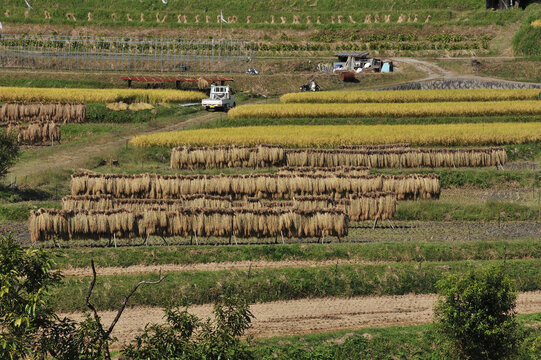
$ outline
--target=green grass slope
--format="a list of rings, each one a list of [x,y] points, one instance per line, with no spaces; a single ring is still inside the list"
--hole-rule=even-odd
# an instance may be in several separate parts
[[[535,4],[528,7],[529,14],[521,28],[513,38],[513,46],[514,50],[517,55],[536,56],[541,56],[541,27],[532,25],[533,21],[541,20],[541,4]]]
[[[214,27],[220,26],[219,15],[221,10],[232,26],[252,27],[257,26],[304,27],[313,25],[339,27],[341,26],[360,27],[376,25],[421,25],[425,23],[479,24],[490,25],[516,21],[523,11],[492,12],[484,10],[484,2],[480,0],[437,1],[433,0],[388,0],[374,1],[362,0],[358,1],[350,0],[341,1],[325,0],[285,0],[263,1],[237,0],[225,2],[185,0],[170,0],[165,4],[159,0],[143,0],[137,1],[127,0],[109,1],[87,0],[83,1],[67,0],[60,1],[48,0],[28,0],[33,9],[28,11],[24,1],[6,0],[0,4],[0,21],[48,24],[99,25],[178,26]]]

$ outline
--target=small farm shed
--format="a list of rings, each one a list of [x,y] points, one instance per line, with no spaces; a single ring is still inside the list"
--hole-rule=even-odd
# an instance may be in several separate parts
[[[338,61],[333,63],[333,70],[353,70],[356,68],[362,68],[369,60],[368,58],[369,52],[342,52],[334,55],[338,58]]]
[[[519,0],[485,0],[486,5],[486,9],[495,9],[493,10],[500,9],[505,9],[514,7],[516,2],[517,7],[518,6]]]

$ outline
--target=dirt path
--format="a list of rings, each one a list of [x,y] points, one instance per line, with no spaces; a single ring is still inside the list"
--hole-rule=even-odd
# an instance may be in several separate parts
[[[437,295],[405,295],[401,296],[371,296],[367,297],[307,299],[253,304],[251,309],[255,317],[252,328],[248,331],[248,335],[252,335],[257,338],[296,335],[373,327],[401,326],[428,323],[432,321],[433,313],[433,306]],[[113,333],[119,340],[120,344],[130,342],[146,323],[163,323],[163,312],[161,308],[141,307],[126,309]],[[523,314],[541,312],[541,291],[519,293],[517,311]],[[212,305],[192,306],[190,312],[200,317],[208,317],[211,313]],[[100,312],[105,325],[109,325],[116,313],[111,311]],[[77,320],[82,320],[82,313],[72,313],[70,314],[59,314]]]
[[[12,175],[17,178],[21,178],[47,170],[50,171],[82,167],[89,159],[99,156],[103,157],[107,156],[125,144],[130,139],[134,136],[159,132],[181,130],[193,125],[200,124],[218,118],[221,114],[213,112],[205,113],[186,118],[178,122],[170,125],[156,128],[145,127],[142,131],[134,131],[127,135],[120,136],[108,135],[101,137],[94,142],[77,147],[69,147],[56,151],[45,157],[40,157],[31,161],[17,163],[11,170],[9,176]]]
[[[310,261],[300,260],[272,261],[266,261],[262,260],[252,261],[200,263],[196,264],[174,264],[152,265],[137,265],[125,267],[107,267],[97,268],[98,274],[104,276],[144,274],[149,273],[158,273],[161,269],[162,273],[188,271],[210,271],[233,270],[241,270],[270,268],[313,267],[343,265],[361,265],[386,264],[392,262],[375,262],[340,259],[338,260]],[[75,277],[92,276],[91,267],[84,268],[70,268],[62,270],[62,274],[67,277]]]
[[[457,77],[457,75],[445,69],[444,69],[437,65],[426,61],[410,58],[393,58],[393,61],[410,64],[416,67],[420,70],[426,73],[426,77],[418,81],[427,81],[436,79],[441,78],[448,78]]]
[[[461,80],[484,81],[492,81],[510,83],[521,83],[519,82],[511,81],[498,78],[488,77],[484,76],[457,74],[449,70],[443,68],[431,62],[417,59],[396,57],[393,61],[409,64],[414,66],[426,73],[426,77],[416,82],[428,81],[437,79],[452,80]],[[497,57],[492,59],[498,59]]]

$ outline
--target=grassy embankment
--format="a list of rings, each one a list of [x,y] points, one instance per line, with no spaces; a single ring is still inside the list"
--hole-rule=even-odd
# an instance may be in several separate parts
[[[473,267],[478,268],[502,264],[502,260],[490,261],[477,260],[473,261],[412,262],[384,264],[380,265],[342,265],[300,268],[257,269],[221,271],[190,271],[169,273],[164,281],[158,286],[141,288],[130,300],[132,306],[165,306],[177,303],[182,300],[195,304],[212,303],[226,288],[244,296],[249,302],[263,302],[318,297],[340,296],[345,297],[369,295],[399,295],[411,293],[425,294],[436,292],[435,284],[441,277],[451,274],[462,273]],[[142,280],[156,279],[157,274],[137,274],[134,275],[99,276],[93,295],[94,303],[97,308],[102,310],[115,309],[134,284]],[[52,292],[52,305],[59,311],[72,311],[85,309],[84,301],[88,288],[90,277],[75,277],[65,279],[63,285]],[[541,270],[541,263],[538,258],[525,260],[504,260],[506,274],[514,280],[519,291],[531,291],[541,289],[541,280],[538,275]]]

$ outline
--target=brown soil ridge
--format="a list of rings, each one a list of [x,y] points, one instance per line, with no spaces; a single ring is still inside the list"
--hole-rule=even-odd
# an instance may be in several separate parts
[[[341,265],[368,265],[387,264],[392,262],[384,261],[367,261],[344,259],[335,259],[333,260],[312,261],[304,260],[264,261],[265,260],[249,261],[227,262],[218,262],[187,264],[138,265],[123,267],[97,267],[97,274],[101,276],[128,275],[155,273],[163,272],[162,273],[192,271],[212,271],[233,270],[266,269],[300,267],[315,267]],[[92,275],[92,271],[90,267],[85,267],[81,268],[66,268],[61,271],[65,277],[83,277]]]
[[[259,338],[300,335],[307,334],[380,327],[415,325],[429,323],[433,320],[433,311],[434,303],[437,298],[436,294],[422,295],[409,294],[398,296],[371,296],[363,297],[306,299],[252,304],[251,309],[255,317],[247,334]],[[155,307],[135,307],[126,309],[112,335],[120,340],[115,347],[131,342],[147,323],[163,323],[163,309]],[[541,291],[519,293],[517,304],[518,313],[524,314],[541,312]],[[200,317],[209,317],[212,310],[212,305],[200,305],[189,308],[189,312]],[[117,313],[113,311],[104,311],[99,313],[105,326],[109,325]],[[58,314],[76,320],[82,320],[82,313]]]

